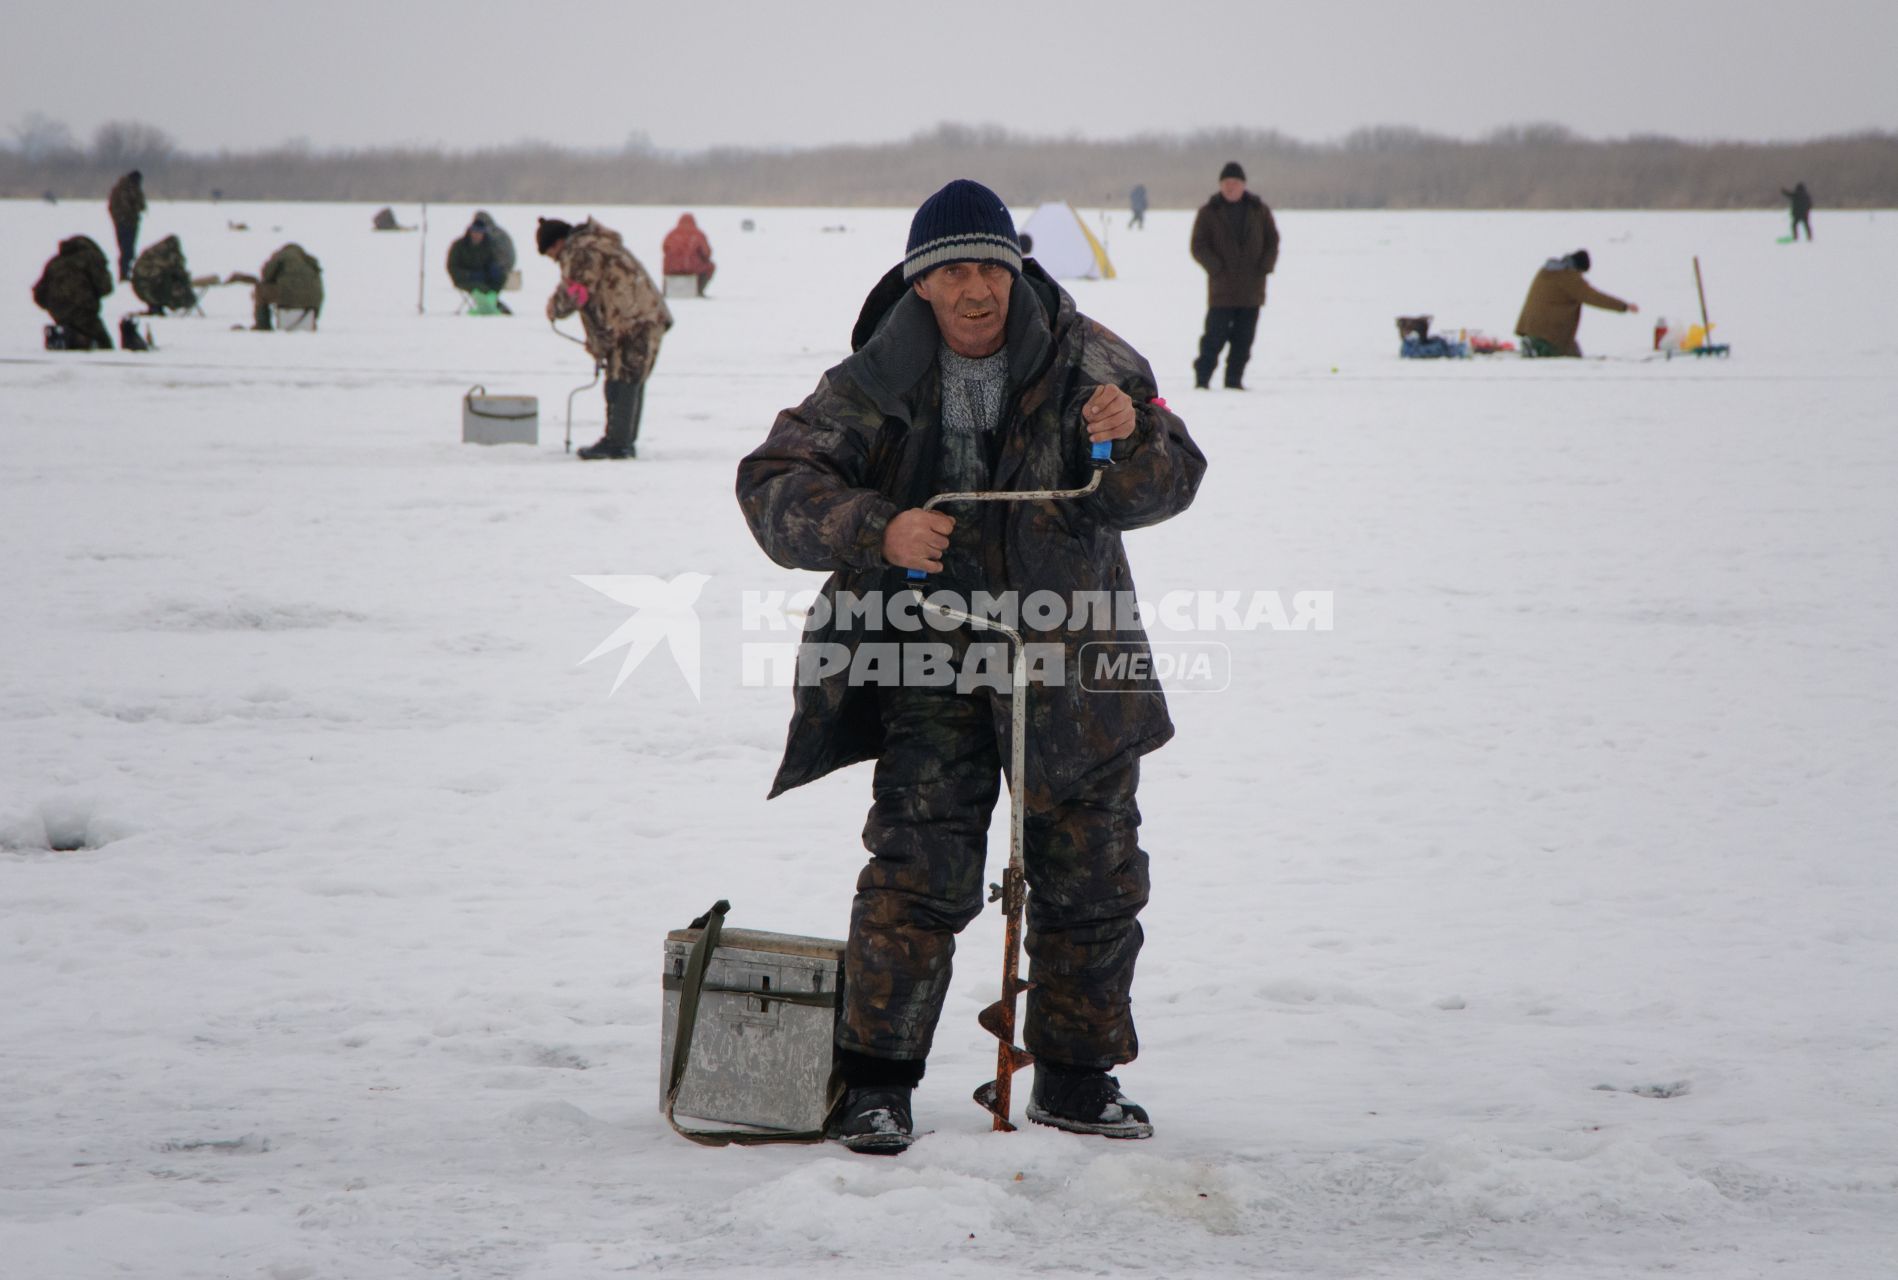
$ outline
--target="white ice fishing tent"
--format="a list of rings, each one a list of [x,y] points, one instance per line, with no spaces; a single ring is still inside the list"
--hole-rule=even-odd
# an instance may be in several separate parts
[[[1033,239],[1030,255],[1055,279],[1113,279],[1116,274],[1104,248],[1082,221],[1070,204],[1064,201],[1043,203],[1019,230]]]

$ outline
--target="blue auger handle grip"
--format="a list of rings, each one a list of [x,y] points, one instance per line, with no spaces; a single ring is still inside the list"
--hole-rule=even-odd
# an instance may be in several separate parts
[[[918,569],[912,568],[906,571],[907,580],[914,582],[915,581],[926,580],[927,576],[926,571]]]

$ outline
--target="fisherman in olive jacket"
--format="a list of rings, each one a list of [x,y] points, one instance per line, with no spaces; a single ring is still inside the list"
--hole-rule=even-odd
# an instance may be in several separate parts
[[[266,262],[253,292],[254,330],[267,331],[272,329],[272,307],[288,310],[309,310],[319,315],[324,302],[324,288],[320,263],[298,244],[290,243],[279,248]]]
[[[1638,306],[1596,289],[1584,278],[1592,263],[1588,251],[1582,248],[1567,256],[1548,260],[1533,278],[1514,330],[1523,339],[1522,348],[1524,355],[1551,357],[1580,357],[1582,353],[1576,340],[1583,305],[1619,312],[1638,313]]]
[[[977,590],[1018,600],[1132,597],[1122,533],[1175,516],[1191,503],[1207,464],[1181,419],[1164,405],[1148,363],[1120,337],[1077,312],[1072,298],[1028,260],[1003,202],[979,183],[958,179],[924,202],[913,219],[906,257],[871,292],[852,338],[854,354],[828,371],[804,403],[780,413],[767,439],[739,465],[737,495],[754,537],[777,564],[832,574],[801,649],[793,719],[773,795],[860,760],[878,761],[864,842],[872,856],[858,879],[845,958],[847,996],[836,1040],[847,1093],[832,1134],[852,1151],[896,1153],[913,1141],[910,1093],[921,1079],[946,990],[956,934],[982,911],[986,830],[999,794],[1012,721],[1007,652],[969,629],[920,636],[838,607],[847,598],[900,604],[912,569],[972,601]],[[1083,646],[1148,652],[1138,620],[1065,606],[1056,617],[1021,609],[1022,638],[1049,661],[1043,679],[1027,692],[1028,751],[1022,787],[1027,815],[1027,949],[1032,969],[1022,1039],[1038,1063],[1029,1119],[1072,1131],[1135,1139],[1153,1132],[1145,1111],[1123,1095],[1108,1069],[1138,1054],[1129,993],[1142,936],[1136,917],[1148,898],[1148,858],[1137,842],[1139,760],[1174,734],[1160,685],[1144,668],[1102,677]],[[1089,472],[1089,444],[1107,441],[1115,458],[1088,498],[922,507],[932,495],[979,490],[1046,490],[1081,486]],[[908,670],[917,640],[941,640],[954,678]],[[990,656],[999,658],[1002,687],[966,678]],[[899,650],[901,672],[863,661]]]

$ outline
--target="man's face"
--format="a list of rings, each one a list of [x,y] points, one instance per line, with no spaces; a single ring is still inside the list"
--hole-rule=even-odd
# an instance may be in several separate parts
[[[1243,179],[1235,178],[1225,178],[1220,180],[1219,189],[1224,199],[1229,202],[1236,202],[1245,194],[1246,184]]]
[[[955,353],[972,359],[992,355],[1003,346],[1008,305],[1014,277],[1007,267],[995,262],[965,262],[936,267],[915,282],[914,289],[931,306],[943,339]]]
[[[485,233],[483,229],[479,227],[474,227],[469,230],[469,237],[475,243],[481,243],[485,237]]]

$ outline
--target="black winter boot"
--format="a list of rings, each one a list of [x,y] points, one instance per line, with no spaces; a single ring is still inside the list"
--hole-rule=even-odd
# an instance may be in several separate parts
[[[1146,1111],[1121,1093],[1118,1080],[1104,1071],[1064,1067],[1043,1062],[1037,1064],[1033,1096],[1026,1110],[1029,1120],[1068,1131],[1124,1139],[1150,1139],[1154,1131]]]
[[[636,443],[643,415],[644,393],[644,379],[639,381],[622,383],[624,406],[621,411],[625,420],[625,446],[629,457],[636,456]]]
[[[584,446],[575,452],[580,460],[627,460],[634,456],[631,451],[616,444],[610,434],[588,446]]]
[[[915,1141],[911,1102],[912,1090],[898,1085],[850,1088],[829,1131],[829,1136],[853,1152],[867,1154],[896,1155],[907,1149]]]
[[[583,460],[624,460],[636,457],[633,442],[635,434],[640,384],[609,379],[605,386],[606,416],[606,432],[599,441],[578,451],[578,457]]]

